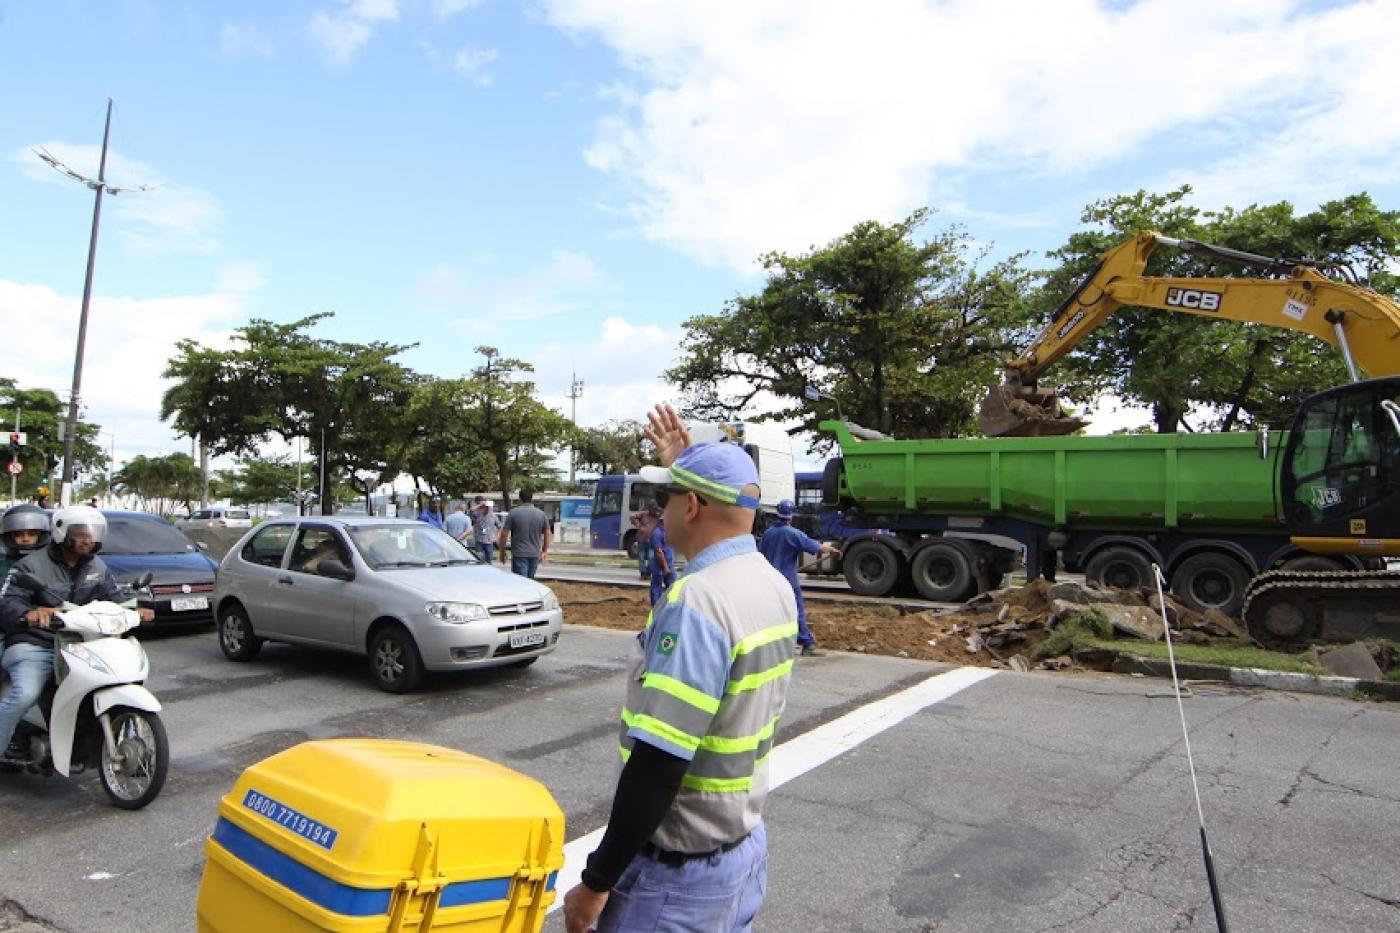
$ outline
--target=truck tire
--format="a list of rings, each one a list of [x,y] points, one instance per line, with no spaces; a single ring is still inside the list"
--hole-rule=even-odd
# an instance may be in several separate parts
[[[1220,552],[1204,552],[1189,556],[1178,566],[1171,578],[1171,590],[1183,604],[1198,612],[1215,609],[1232,616],[1237,616],[1243,606],[1245,593],[1251,576],[1250,572],[1236,557]]]
[[[638,560],[638,549],[637,536],[635,530],[625,533],[623,541],[623,549],[630,560]]]
[[[911,567],[914,586],[924,599],[941,602],[961,602],[973,595],[977,587],[976,575],[966,552],[955,544],[945,541],[937,541],[922,548],[915,554]]]
[[[1151,564],[1142,551],[1127,545],[1114,545],[1097,552],[1085,565],[1085,574],[1088,582],[1105,587],[1136,590],[1153,585]]]
[[[853,592],[863,596],[885,597],[893,593],[901,582],[903,557],[892,548],[876,540],[868,539],[854,543],[845,553],[843,559],[844,576]]]
[[[823,468],[821,487],[823,505],[832,506],[839,505],[839,481],[843,468],[843,458],[837,457],[828,461]]]

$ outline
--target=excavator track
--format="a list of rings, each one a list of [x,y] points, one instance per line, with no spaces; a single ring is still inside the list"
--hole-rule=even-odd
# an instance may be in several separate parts
[[[1263,573],[1252,580],[1245,594],[1242,617],[1251,635],[1270,647],[1288,647],[1302,645],[1316,638],[1338,642],[1377,637],[1400,638],[1400,571],[1294,571],[1280,570]]]

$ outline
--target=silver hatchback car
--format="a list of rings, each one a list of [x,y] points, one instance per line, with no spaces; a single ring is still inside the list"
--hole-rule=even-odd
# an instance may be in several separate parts
[[[562,610],[553,592],[543,585],[480,562],[469,549],[435,527],[416,521],[362,517],[313,517],[265,522],[248,533],[226,554],[218,570],[214,602],[220,648],[231,661],[249,661],[257,655],[265,639],[368,654],[375,683],[387,692],[405,692],[417,686],[426,670],[453,670],[510,665],[524,667],[555,648],[562,628]]]

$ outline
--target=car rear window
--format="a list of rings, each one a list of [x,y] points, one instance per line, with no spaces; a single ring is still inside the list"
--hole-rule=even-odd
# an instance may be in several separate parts
[[[109,516],[107,537],[102,546],[102,553],[122,555],[164,554],[187,553],[196,548],[183,533],[163,521],[113,517]]]
[[[243,520],[251,518],[250,512],[246,510],[228,510],[225,514],[227,518]]]

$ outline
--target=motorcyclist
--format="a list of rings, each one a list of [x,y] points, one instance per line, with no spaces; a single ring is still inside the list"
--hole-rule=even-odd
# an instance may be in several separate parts
[[[35,504],[23,503],[8,509],[0,520],[0,581],[8,576],[11,567],[29,552],[44,546],[49,541],[49,516]]]
[[[7,646],[3,656],[3,666],[10,678],[10,687],[0,702],[0,748],[7,757],[24,757],[23,752],[11,756],[9,745],[16,725],[30,707],[38,701],[53,671],[54,636],[51,623],[57,609],[38,605],[37,595],[15,583],[16,575],[26,573],[38,578],[56,599],[79,605],[101,600],[118,601],[123,594],[110,570],[98,555],[105,538],[108,524],[100,511],[89,506],[69,506],[53,513],[49,546],[23,556],[0,588],[0,626],[6,634]],[[140,609],[141,621],[149,621],[155,616],[150,609]]]

